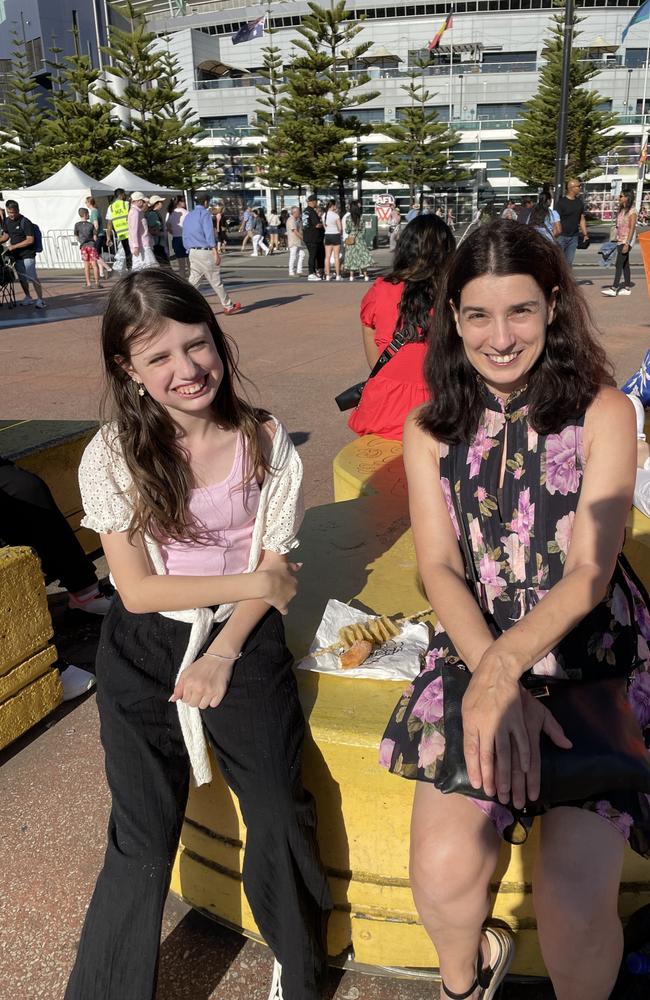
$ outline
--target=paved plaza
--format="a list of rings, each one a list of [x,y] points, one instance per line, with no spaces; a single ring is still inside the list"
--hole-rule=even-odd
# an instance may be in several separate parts
[[[51,717],[0,754],[0,885],[0,1000],[62,1000],[83,917],[103,854],[108,805],[94,694],[58,709]],[[288,278],[286,253],[259,261],[237,254],[227,254],[223,266],[224,281],[243,312],[223,319],[215,296],[209,297],[224,328],[238,346],[242,371],[253,381],[245,389],[286,424],[304,462],[306,505],[313,506],[333,501],[331,459],[352,436],[332,399],[335,394],[366,375],[357,308],[368,286],[362,282],[314,283]],[[85,291],[79,272],[47,277],[44,271],[46,313],[0,307],[0,419],[97,419],[101,384],[99,329],[110,281],[101,292]],[[220,927],[171,898],[165,912],[158,1000],[267,1000],[272,962],[267,949]],[[599,292],[613,274],[598,267],[594,249],[579,256],[576,273],[621,382],[637,366],[650,342],[650,308],[639,257],[633,257],[634,292],[630,298],[604,298]],[[327,1000],[436,1000],[439,988],[430,981],[380,977],[332,970]],[[52,611],[65,634],[65,654],[91,649],[97,631],[92,623],[76,640],[63,620],[62,599],[52,594]],[[503,1000],[546,1000],[554,995],[547,985],[510,983],[503,990]],[[389,265],[388,251],[376,252],[378,269]]]

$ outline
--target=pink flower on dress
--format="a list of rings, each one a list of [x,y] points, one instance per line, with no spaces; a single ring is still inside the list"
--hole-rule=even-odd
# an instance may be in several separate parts
[[[639,671],[635,675],[628,691],[628,698],[640,727],[644,730],[650,723],[650,675],[644,671]]]
[[[438,449],[439,459],[447,458],[449,454],[449,445],[443,442],[439,442]]]
[[[530,503],[530,489],[526,488],[519,494],[517,511],[514,514],[512,520],[507,526],[509,530],[516,533],[521,543],[525,545],[530,545],[530,532],[534,525],[535,511],[535,503]]]
[[[436,723],[443,717],[443,700],[442,677],[439,676],[431,681],[426,687],[418,699],[412,710],[411,714],[425,723]]]
[[[425,656],[425,667],[422,671],[422,673],[428,672],[433,670],[437,667],[438,661],[444,658],[443,649],[437,647],[429,649]]]
[[[502,565],[497,561],[493,559],[486,553],[481,559],[479,565],[480,581],[484,586],[490,612],[494,610],[493,600],[499,597],[507,585],[506,580],[498,574]]]
[[[482,418],[482,422],[490,438],[496,438],[500,434],[504,427],[506,422],[505,415],[503,411],[486,410]]]
[[[522,477],[524,472],[524,468],[518,468],[514,471],[513,476],[515,480],[520,480]]]
[[[420,768],[425,768],[433,764],[444,752],[446,740],[444,736],[434,728],[429,735],[423,736],[419,743],[418,752],[418,764]]]
[[[538,434],[528,422],[527,431],[527,445],[528,451],[536,452],[538,445]]]
[[[524,582],[526,575],[525,556],[525,547],[520,540],[518,534],[514,533],[502,539],[502,543],[507,556],[509,565],[515,580]]]
[[[395,741],[384,737],[380,744],[379,753],[379,765],[386,768],[390,768],[392,761],[392,757],[395,746]]]
[[[650,670],[650,648],[645,638],[639,634],[637,638],[637,652],[640,660],[648,663]]]
[[[487,496],[487,491],[485,487],[479,486],[475,492],[475,496],[480,503],[486,500]]]
[[[467,459],[467,463],[470,467],[470,478],[477,476],[480,470],[481,462],[486,459],[491,449],[496,446],[497,442],[491,438],[484,424],[481,423],[473,440],[468,450]]]
[[[573,511],[558,520],[555,533],[555,541],[561,553],[566,557],[568,553],[572,535],[575,516],[575,512]]]
[[[554,653],[550,652],[535,663],[531,672],[537,676],[546,676],[567,679],[566,671],[561,667]]]
[[[485,813],[495,826],[499,834],[503,836],[505,830],[514,823],[514,817],[511,811],[501,804],[497,802],[488,801],[472,798],[469,800]]]
[[[633,818],[627,812],[620,812],[613,807],[609,802],[602,800],[596,803],[596,812],[605,819],[628,841],[633,824]]]
[[[546,454],[546,487],[551,496],[558,492],[563,496],[577,492],[581,474],[578,467],[582,452],[582,428],[577,426],[568,426],[561,433],[547,435],[545,448]]]
[[[447,509],[457,538],[460,539],[460,532],[456,514],[453,503],[450,484],[448,479],[444,477],[440,477],[440,482]]]
[[[469,522],[470,543],[473,553],[479,553],[485,546],[482,534],[480,522],[478,518],[472,518]]]
[[[640,601],[635,604],[636,613],[635,618],[637,624],[643,637],[648,641],[650,641],[650,614],[644,603]]]

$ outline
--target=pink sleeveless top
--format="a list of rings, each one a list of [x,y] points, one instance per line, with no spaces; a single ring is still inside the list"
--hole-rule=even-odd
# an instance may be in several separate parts
[[[260,498],[260,488],[255,477],[243,486],[245,467],[245,452],[243,435],[239,433],[234,462],[229,476],[222,482],[191,490],[188,508],[202,529],[203,544],[190,541],[169,541],[160,547],[166,571],[169,575],[185,575],[190,576],[239,574],[248,570],[253,531]]]

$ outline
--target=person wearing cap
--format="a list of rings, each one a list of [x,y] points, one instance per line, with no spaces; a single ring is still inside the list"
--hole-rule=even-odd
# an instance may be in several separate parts
[[[152,250],[158,264],[164,267],[171,268],[166,243],[167,243],[163,218],[160,209],[164,202],[163,196],[158,195],[154,195],[149,198],[148,205],[145,215],[147,225],[149,233],[152,239]]]
[[[225,288],[220,274],[221,257],[216,244],[213,218],[218,206],[211,206],[210,198],[206,195],[185,217],[182,232],[183,244],[189,255],[190,267],[189,282],[197,288],[204,277],[218,296],[226,314],[231,314],[239,311],[242,305],[238,302],[233,302]]]
[[[310,194],[307,199],[307,205],[302,217],[303,239],[308,251],[308,280],[313,281],[321,280],[317,273],[319,261],[324,262],[324,226],[317,208],[318,200],[316,194]]]
[[[152,250],[152,238],[146,220],[145,210],[148,202],[143,193],[136,190],[131,196],[131,205],[128,215],[128,236],[132,257],[132,270],[136,271],[149,266],[157,266],[157,261]]]

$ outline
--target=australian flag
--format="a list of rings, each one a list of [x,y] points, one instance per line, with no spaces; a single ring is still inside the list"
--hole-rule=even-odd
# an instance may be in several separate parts
[[[265,15],[243,25],[231,36],[232,43],[237,44],[249,41],[255,38],[263,37],[264,31]]]

